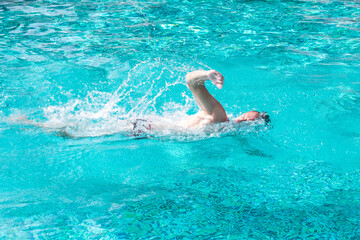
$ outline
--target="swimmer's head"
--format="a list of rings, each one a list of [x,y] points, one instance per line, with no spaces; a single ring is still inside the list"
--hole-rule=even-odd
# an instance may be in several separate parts
[[[233,120],[236,123],[240,123],[245,121],[249,121],[264,120],[266,124],[268,124],[270,123],[270,119],[269,115],[265,112],[261,112],[261,113],[257,111],[252,111],[245,113],[241,115]]]

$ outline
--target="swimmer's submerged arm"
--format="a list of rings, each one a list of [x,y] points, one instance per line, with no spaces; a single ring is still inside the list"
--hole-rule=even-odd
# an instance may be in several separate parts
[[[199,71],[194,71],[186,75],[186,81],[197,103],[202,110],[212,117],[214,122],[222,122],[227,121],[226,113],[222,105],[209,93],[204,84],[205,81],[210,80],[212,81],[214,85],[221,89],[223,85],[223,81],[224,79],[222,75],[218,72],[214,70],[207,71],[203,70],[197,70]]]

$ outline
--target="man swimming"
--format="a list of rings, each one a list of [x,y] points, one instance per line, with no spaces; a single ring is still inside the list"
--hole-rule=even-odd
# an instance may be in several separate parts
[[[208,91],[204,85],[205,81],[210,80],[217,88],[222,89],[224,81],[222,74],[215,70],[197,70],[187,74],[185,78],[186,82],[194,97],[194,98],[201,110],[201,111],[180,121],[171,123],[162,121],[161,120],[157,121],[145,119],[138,119],[120,120],[119,124],[123,127],[117,131],[120,132],[126,132],[135,136],[150,131],[161,131],[165,130],[184,131],[188,129],[197,129],[217,123],[230,122],[223,107]],[[239,123],[247,121],[251,121],[262,120],[266,123],[270,122],[269,116],[265,112],[261,113],[257,111],[252,111],[245,113],[232,120],[233,123]],[[55,127],[44,123],[40,123],[27,119],[25,116],[22,120],[23,123],[34,125],[53,132],[54,131],[63,136],[73,137],[68,130],[68,126],[61,126]]]
[[[228,122],[229,120],[225,111],[223,107],[208,91],[204,85],[205,81],[210,80],[217,88],[222,89],[224,81],[222,74],[215,70],[211,70],[207,71],[203,70],[199,70],[188,73],[185,78],[188,86],[192,93],[194,98],[201,110],[201,111],[178,122],[174,125],[183,129],[196,128],[200,128],[204,127],[208,125],[219,123]],[[267,113],[261,113],[257,111],[251,111],[246,113],[245,113],[232,120],[235,123],[240,123],[246,121],[264,120],[266,124],[271,121]],[[142,123],[147,125],[144,127],[149,130],[152,129],[160,129],[164,127],[156,123],[150,124],[146,122]]]

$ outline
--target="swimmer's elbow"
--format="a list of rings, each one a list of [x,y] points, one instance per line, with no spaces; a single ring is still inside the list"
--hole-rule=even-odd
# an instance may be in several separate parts
[[[227,117],[225,116],[220,116],[222,117],[217,117],[215,121],[213,122],[220,123],[221,123],[229,121]]]
[[[214,123],[218,123],[227,122],[228,120],[225,110],[222,108],[217,108],[217,109],[213,111],[212,115],[213,121]]]

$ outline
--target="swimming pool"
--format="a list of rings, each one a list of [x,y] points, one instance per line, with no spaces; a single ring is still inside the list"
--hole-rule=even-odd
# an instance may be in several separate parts
[[[191,239],[360,239],[360,127],[359,122],[360,100],[360,4],[356,1],[133,1],[96,0],[69,1],[53,0],[26,1],[19,0],[0,2],[0,239],[65,239],[69,238],[108,239]],[[146,136],[140,139],[117,133],[119,120],[131,117],[158,117],[179,118],[196,112],[197,108],[184,82],[185,73],[197,69],[216,69],[225,76],[224,88],[219,90],[209,84],[210,92],[220,101],[231,116],[255,109],[269,112],[273,128],[249,126],[237,130],[175,134],[166,132]],[[67,138],[48,131],[18,123],[13,120],[23,115],[37,121],[66,128],[76,138]]]

